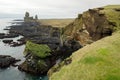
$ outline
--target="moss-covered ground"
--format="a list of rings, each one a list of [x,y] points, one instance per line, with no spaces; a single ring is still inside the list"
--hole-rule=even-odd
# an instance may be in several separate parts
[[[34,42],[27,41],[25,51],[25,53],[32,53],[32,55],[37,56],[41,58],[44,58],[50,55],[52,54],[50,54],[51,50],[47,45],[32,43]]]

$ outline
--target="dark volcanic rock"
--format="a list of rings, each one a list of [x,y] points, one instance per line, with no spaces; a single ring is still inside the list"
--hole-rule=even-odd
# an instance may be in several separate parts
[[[7,34],[3,33],[0,33],[0,39],[7,38],[14,38],[20,36],[18,34],[12,33]]]
[[[5,35],[5,33],[0,33],[0,39],[3,39]]]
[[[8,55],[0,55],[0,68],[6,68],[13,64],[14,64],[19,61],[21,60],[18,60]]]
[[[23,63],[18,66],[18,69],[22,71],[26,71],[25,72],[37,75],[43,75],[47,73],[47,71],[56,63],[52,63],[55,62],[55,59],[51,58],[41,59],[40,58],[36,56],[36,57],[32,55],[29,54],[26,58],[26,59]]]
[[[32,63],[30,66],[29,62],[25,61],[25,62],[18,66],[18,69],[21,71],[25,71],[25,72],[37,75],[43,75],[47,73],[48,69],[45,67],[44,66],[41,70],[39,67],[33,66],[32,67]]]
[[[14,41],[12,40],[3,40],[3,42],[7,44],[7,43],[9,44]]]
[[[10,34],[5,34],[4,38],[14,38],[19,36],[19,34],[9,33]]]
[[[26,39],[25,38],[21,38],[16,41],[22,42],[26,42]]]
[[[15,47],[20,46],[25,44],[27,42],[12,42],[10,45],[10,46]]]
[[[29,40],[36,43],[41,44],[47,44],[52,45],[50,44],[54,45],[49,47],[52,49],[55,49],[60,45],[60,29],[59,28],[55,28],[51,26],[47,25],[42,25],[38,22],[33,20],[33,21],[24,22],[20,25],[16,25],[10,26],[10,33],[15,34],[19,34],[24,36],[24,38],[17,41],[24,43],[23,42],[25,43],[27,39],[28,40]],[[55,44],[59,44],[59,45],[57,45]],[[19,45],[18,43],[17,45]]]

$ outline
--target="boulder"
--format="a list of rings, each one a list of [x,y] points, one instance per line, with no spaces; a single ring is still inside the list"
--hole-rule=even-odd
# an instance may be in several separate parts
[[[3,40],[3,43],[9,44],[14,41],[12,40]]]

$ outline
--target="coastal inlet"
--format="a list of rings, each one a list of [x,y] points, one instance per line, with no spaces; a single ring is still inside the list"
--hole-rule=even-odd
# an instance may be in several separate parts
[[[17,80],[15,79],[20,80],[47,80],[49,79],[45,76],[37,76],[29,74],[28,74],[24,72],[19,71],[17,67],[9,66],[11,67],[5,68],[0,69],[0,80]],[[20,59],[21,61],[16,63],[16,65],[18,65],[22,63],[25,59],[24,58],[24,54],[23,54],[25,47],[25,45],[24,45],[13,47],[9,44],[3,43],[3,40],[13,40],[13,42],[17,42],[19,41],[16,41],[20,39],[24,37],[22,36],[17,36],[19,37],[9,38],[4,38],[0,39],[0,55],[8,55],[17,59]],[[3,30],[6,29],[7,26],[11,26],[11,22],[13,22],[13,19],[0,19],[0,33],[3,33],[8,34],[8,30]]]

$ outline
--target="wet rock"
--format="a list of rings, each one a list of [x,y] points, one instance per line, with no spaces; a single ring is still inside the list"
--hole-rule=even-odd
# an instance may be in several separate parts
[[[14,41],[12,40],[3,40],[3,43],[9,44]]]
[[[32,60],[29,59],[27,60],[23,63],[18,66],[18,68],[20,71],[24,71],[28,73],[38,75],[42,75],[46,74],[49,68],[47,64],[45,64],[47,63],[42,60],[34,60],[36,59]]]
[[[4,34],[6,33],[0,33],[0,39],[7,38],[14,38],[20,36],[18,34],[12,33]]]
[[[5,68],[9,67],[9,66],[14,64],[19,61],[21,60],[18,60],[8,55],[0,55],[0,68]]]
[[[3,39],[5,35],[5,33],[0,33],[0,39]]]
[[[14,38],[19,36],[19,34],[11,33],[7,34],[5,34],[4,38]]]
[[[16,67],[20,65],[13,63],[15,64],[10,64],[14,67]],[[16,59],[15,63],[16,61],[16,63],[22,60],[20,59]]]
[[[12,47],[15,47],[20,46],[25,44],[27,42],[13,42],[9,45]]]
[[[59,28],[55,28],[49,25],[43,25],[38,22],[35,20],[30,20],[26,21],[28,19],[29,19],[30,15],[29,17],[27,12],[27,16],[25,16],[25,20],[26,19],[25,21],[21,23],[21,25],[15,25],[9,26],[10,28],[9,32],[12,34],[19,34],[25,37],[18,40],[20,43],[21,44],[17,43],[13,44],[13,46],[19,45],[26,42],[26,40],[28,40],[32,41],[36,43],[43,44],[49,44],[54,46],[53,48],[51,45],[52,50],[54,47],[54,49],[58,47],[59,45],[56,46],[56,44],[60,44],[60,30]]]
[[[26,42],[26,39],[25,38],[21,38],[16,41],[22,42]]]

